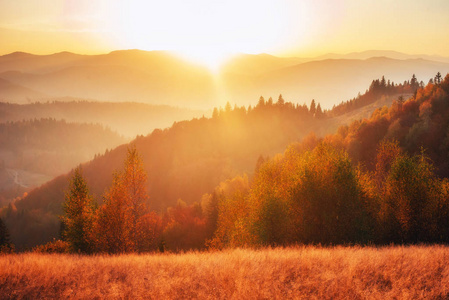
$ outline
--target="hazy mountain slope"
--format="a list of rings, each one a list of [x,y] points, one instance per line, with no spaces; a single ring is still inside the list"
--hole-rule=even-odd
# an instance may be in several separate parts
[[[201,200],[202,195],[211,191],[222,181],[245,172],[251,174],[259,157],[272,156],[282,151],[291,142],[299,141],[312,130],[319,133],[335,132],[336,126],[345,121],[340,118],[338,122],[326,119],[315,119],[303,105],[297,107],[287,102],[283,104],[262,102],[250,111],[240,108],[233,110],[229,107],[211,119],[202,118],[176,123],[170,129],[157,130],[145,137],[140,137],[133,141],[143,158],[145,168],[148,174],[148,188],[152,209],[161,210],[176,203],[179,198],[189,203]],[[16,209],[25,213],[20,219],[16,214],[12,223],[23,224],[11,233],[18,246],[35,245],[55,236],[57,229],[52,229],[57,222],[55,215],[61,213],[61,205],[70,175],[63,175],[30,192],[24,199],[15,202],[15,206],[6,210]],[[83,165],[83,171],[91,191],[101,203],[101,196],[111,183],[114,170],[120,169],[126,154],[127,145],[123,145],[102,155]],[[41,238],[31,240],[19,237],[19,235],[28,236],[31,227],[26,218],[34,222],[38,220],[46,220],[42,228]],[[384,103],[380,100],[378,106]]]
[[[10,81],[39,91],[53,97],[60,97],[69,96],[82,98],[97,99],[105,101],[134,101],[158,104],[180,105],[197,107],[209,102],[209,100],[214,98],[213,82],[207,74],[185,74],[177,72],[147,72],[140,69],[121,65],[98,65],[94,66],[75,66],[42,75],[13,72],[1,73],[0,77]]]
[[[0,78],[47,95],[60,97],[67,96],[96,99],[104,101],[135,101],[156,104],[167,104],[209,109],[218,105],[223,105],[228,101],[245,105],[254,104],[261,95],[276,97],[281,94],[296,103],[309,103],[313,98],[321,103],[324,108],[329,108],[333,105],[364,91],[370,80],[384,76],[398,83],[411,78],[412,74],[426,83],[439,71],[444,75],[449,71],[449,63],[442,62],[444,58],[434,58],[441,61],[418,59],[394,59],[383,57],[364,59],[370,55],[381,54],[391,55],[398,58],[416,57],[393,52],[367,52],[359,54],[349,54],[338,59],[319,60],[295,58],[281,58],[265,54],[257,55],[240,55],[228,61],[220,74],[214,74],[207,69],[178,58],[168,52],[158,51],[124,50],[101,55],[82,56],[69,53],[61,53],[45,56],[39,56],[22,53],[15,53],[0,57]],[[345,59],[352,56],[358,59]],[[13,101],[5,97],[4,101]]]
[[[354,52],[346,54],[337,54],[331,53],[320,56],[313,60],[336,59],[362,59],[360,60],[368,59],[374,57],[386,57],[399,60],[418,59],[422,59],[434,61],[441,62],[449,63],[449,57],[445,57],[434,55],[426,55],[422,54],[416,55],[412,55],[390,50],[369,50],[365,51],[359,52]]]
[[[321,103],[324,108],[329,108],[343,100],[351,98],[359,92],[363,93],[372,79],[384,76],[397,83],[411,78],[414,73],[419,81],[423,80],[426,84],[438,72],[444,75],[449,72],[449,64],[419,59],[409,60],[398,60],[380,57],[360,60],[334,59],[308,62],[255,76],[239,76],[231,73],[224,79],[227,91],[232,99],[240,99],[243,95],[248,99],[257,99],[258,95],[270,95],[274,97],[281,94],[286,98],[301,103],[308,103],[313,99]]]
[[[90,124],[68,123],[51,119],[36,119],[27,121],[0,123],[0,179],[0,203],[17,197],[57,175],[67,172],[79,163],[92,159],[97,153],[103,153],[106,149],[114,148],[127,140],[115,133],[97,124]]]
[[[278,57],[267,54],[259,54],[255,55],[249,54],[240,54],[226,61],[220,73],[224,74],[229,73],[233,74],[250,75],[256,75],[299,64],[311,60],[306,58],[286,57]]]
[[[17,84],[12,83],[4,79],[0,79],[0,101],[4,99],[8,99],[15,102],[20,103],[26,103],[29,99],[33,99],[40,98],[45,96],[45,94]]]
[[[43,74],[56,71],[71,66],[73,66],[80,63],[87,56],[66,52],[62,52],[49,55],[36,55],[20,52],[16,52],[6,55],[0,56],[0,73],[8,71],[17,71],[27,73],[32,73]]]
[[[129,138],[133,138],[137,135],[146,135],[158,128],[165,128],[170,126],[176,121],[189,120],[195,117],[207,116],[212,113],[208,111],[196,110],[160,105],[151,105],[142,103],[126,102],[115,103],[107,102],[99,102],[87,101],[82,99],[66,98],[57,98],[44,103],[37,102],[23,105],[0,102],[0,122],[28,120],[28,119],[53,118],[59,120],[63,119],[68,122],[89,123],[99,123]]]

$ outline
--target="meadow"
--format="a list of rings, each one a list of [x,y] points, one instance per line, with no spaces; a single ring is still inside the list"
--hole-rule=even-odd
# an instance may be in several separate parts
[[[449,246],[416,246],[358,247],[327,247],[301,246],[285,248],[243,249],[204,252],[110,255],[82,256],[78,255],[23,253],[0,256],[0,299],[213,299],[447,299],[449,295]]]

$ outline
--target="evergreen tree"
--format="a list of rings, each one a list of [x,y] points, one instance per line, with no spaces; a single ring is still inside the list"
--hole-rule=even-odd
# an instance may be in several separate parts
[[[280,94],[278,99],[277,103],[279,106],[283,106],[285,102],[282,96],[282,94]]]
[[[316,104],[314,99],[312,99],[309,111],[311,113],[309,114],[315,115],[316,111]]]
[[[434,79],[435,84],[440,84],[441,82],[441,78],[442,76],[440,72],[438,72],[435,77],[435,81]]]
[[[8,232],[5,224],[1,218],[0,219],[0,249],[5,246],[7,246],[11,244],[10,241],[9,233]]]
[[[318,103],[316,110],[315,117],[317,118],[321,118],[324,114],[321,108],[320,103]]]
[[[89,253],[93,250],[92,238],[92,227],[94,216],[95,205],[92,198],[89,194],[87,185],[81,173],[80,167],[75,169],[75,170],[70,183],[70,189],[65,198],[65,202],[63,205],[64,215],[61,219],[64,224],[63,229],[62,236],[69,244],[72,251],[76,252]]]
[[[218,109],[215,107],[213,111],[212,116],[213,119],[217,119],[219,116]]]

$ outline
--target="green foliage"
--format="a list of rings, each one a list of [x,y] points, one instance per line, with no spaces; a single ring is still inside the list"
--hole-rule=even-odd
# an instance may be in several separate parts
[[[0,217],[0,253],[10,253],[14,252],[14,245],[11,243],[9,233],[7,229],[6,225]]]
[[[62,235],[64,239],[68,243],[69,247],[72,252],[91,253],[93,250],[93,243],[92,239],[93,231],[93,225],[95,209],[95,204],[91,195],[89,195],[87,184],[81,173],[81,168],[77,167],[74,172],[70,184],[70,189],[67,193],[65,202],[63,205],[64,214],[61,218],[64,225]]]

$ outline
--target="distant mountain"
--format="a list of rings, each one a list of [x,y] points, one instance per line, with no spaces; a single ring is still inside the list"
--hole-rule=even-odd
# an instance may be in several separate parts
[[[23,58],[12,59],[8,57],[0,57],[0,70],[3,70],[0,77],[9,81],[38,91],[52,97],[60,97],[67,96],[96,99],[106,101],[128,101],[189,106],[203,106],[215,98],[213,86],[213,79],[206,69],[185,62],[165,52],[157,51],[150,52],[134,50],[116,51],[104,55],[82,56],[66,53],[62,53],[46,56],[27,56]]]
[[[328,55],[317,58],[283,58],[265,54],[256,55],[242,54],[231,59],[224,65],[221,73],[213,74],[208,69],[185,61],[166,51],[123,50],[101,55],[81,55],[65,52],[49,55],[34,55],[23,53],[14,53],[0,57],[0,78],[49,97],[75,97],[118,102],[130,101],[210,109],[215,106],[223,105],[228,101],[239,104],[255,104],[260,95],[276,97],[281,94],[297,103],[310,102],[313,98],[327,108],[362,92],[373,78],[379,78],[384,75],[396,82],[402,82],[410,79],[413,74],[425,83],[439,71],[444,75],[449,72],[449,58],[430,56],[408,55],[392,51],[371,51],[341,55]],[[26,97],[22,94],[4,93],[3,101],[25,101]]]
[[[91,159],[96,155],[126,142],[127,140],[109,129],[97,124],[68,123],[64,121],[52,119],[36,119],[0,123],[0,203],[18,197],[58,175],[67,172],[76,165]]]
[[[168,105],[151,105],[142,103],[128,102],[119,102],[117,103],[88,101],[84,99],[63,97],[50,99],[48,97],[46,102],[39,102],[23,104],[4,103],[0,102],[0,123],[45,118],[51,118],[59,120],[64,120],[68,122],[87,123],[98,123],[130,139],[136,137],[136,135],[147,135],[157,128],[164,128],[169,127],[176,121],[188,120],[205,115],[210,116],[211,111],[196,110],[185,108],[166,106]]]
[[[360,93],[364,93],[367,87],[373,78],[380,78],[384,76],[397,83],[401,83],[411,78],[414,73],[419,81],[423,80],[425,84],[439,72],[444,75],[449,72],[449,63],[445,63],[418,59],[399,60],[382,57],[375,57],[364,60],[352,59],[330,59],[308,62],[291,66],[252,76],[250,75],[228,74],[223,80],[230,99],[240,99],[244,96],[248,99],[255,99],[260,95],[270,95],[274,97],[281,94],[286,98],[298,103],[310,103],[311,99],[315,99],[325,108],[329,108]]]
[[[28,99],[33,99],[45,97],[45,94],[17,84],[12,83],[7,80],[0,78],[0,101],[8,99],[9,101],[13,101],[19,103],[26,103]]]
[[[401,60],[416,59],[422,59],[440,62],[449,63],[449,57],[445,57],[434,55],[427,55],[423,54],[419,55],[415,55],[405,54],[400,52],[388,50],[368,50],[368,51],[348,53],[349,54],[337,54],[331,53],[320,56],[313,60],[336,59],[358,59],[362,60],[371,58],[376,57],[384,57]]]
[[[27,73],[43,74],[60,70],[66,67],[73,66],[85,59],[88,56],[65,52],[57,53],[49,55],[37,55],[21,52],[15,52],[0,57],[0,73],[8,71],[17,71]]]
[[[229,74],[252,75],[257,75],[273,71],[290,66],[296,65],[302,63],[309,61],[310,59],[305,58],[285,57],[277,57],[272,55],[266,54],[259,54],[255,55],[247,54],[240,54],[228,60],[226,64],[224,64],[221,73],[224,74],[229,73]]]

